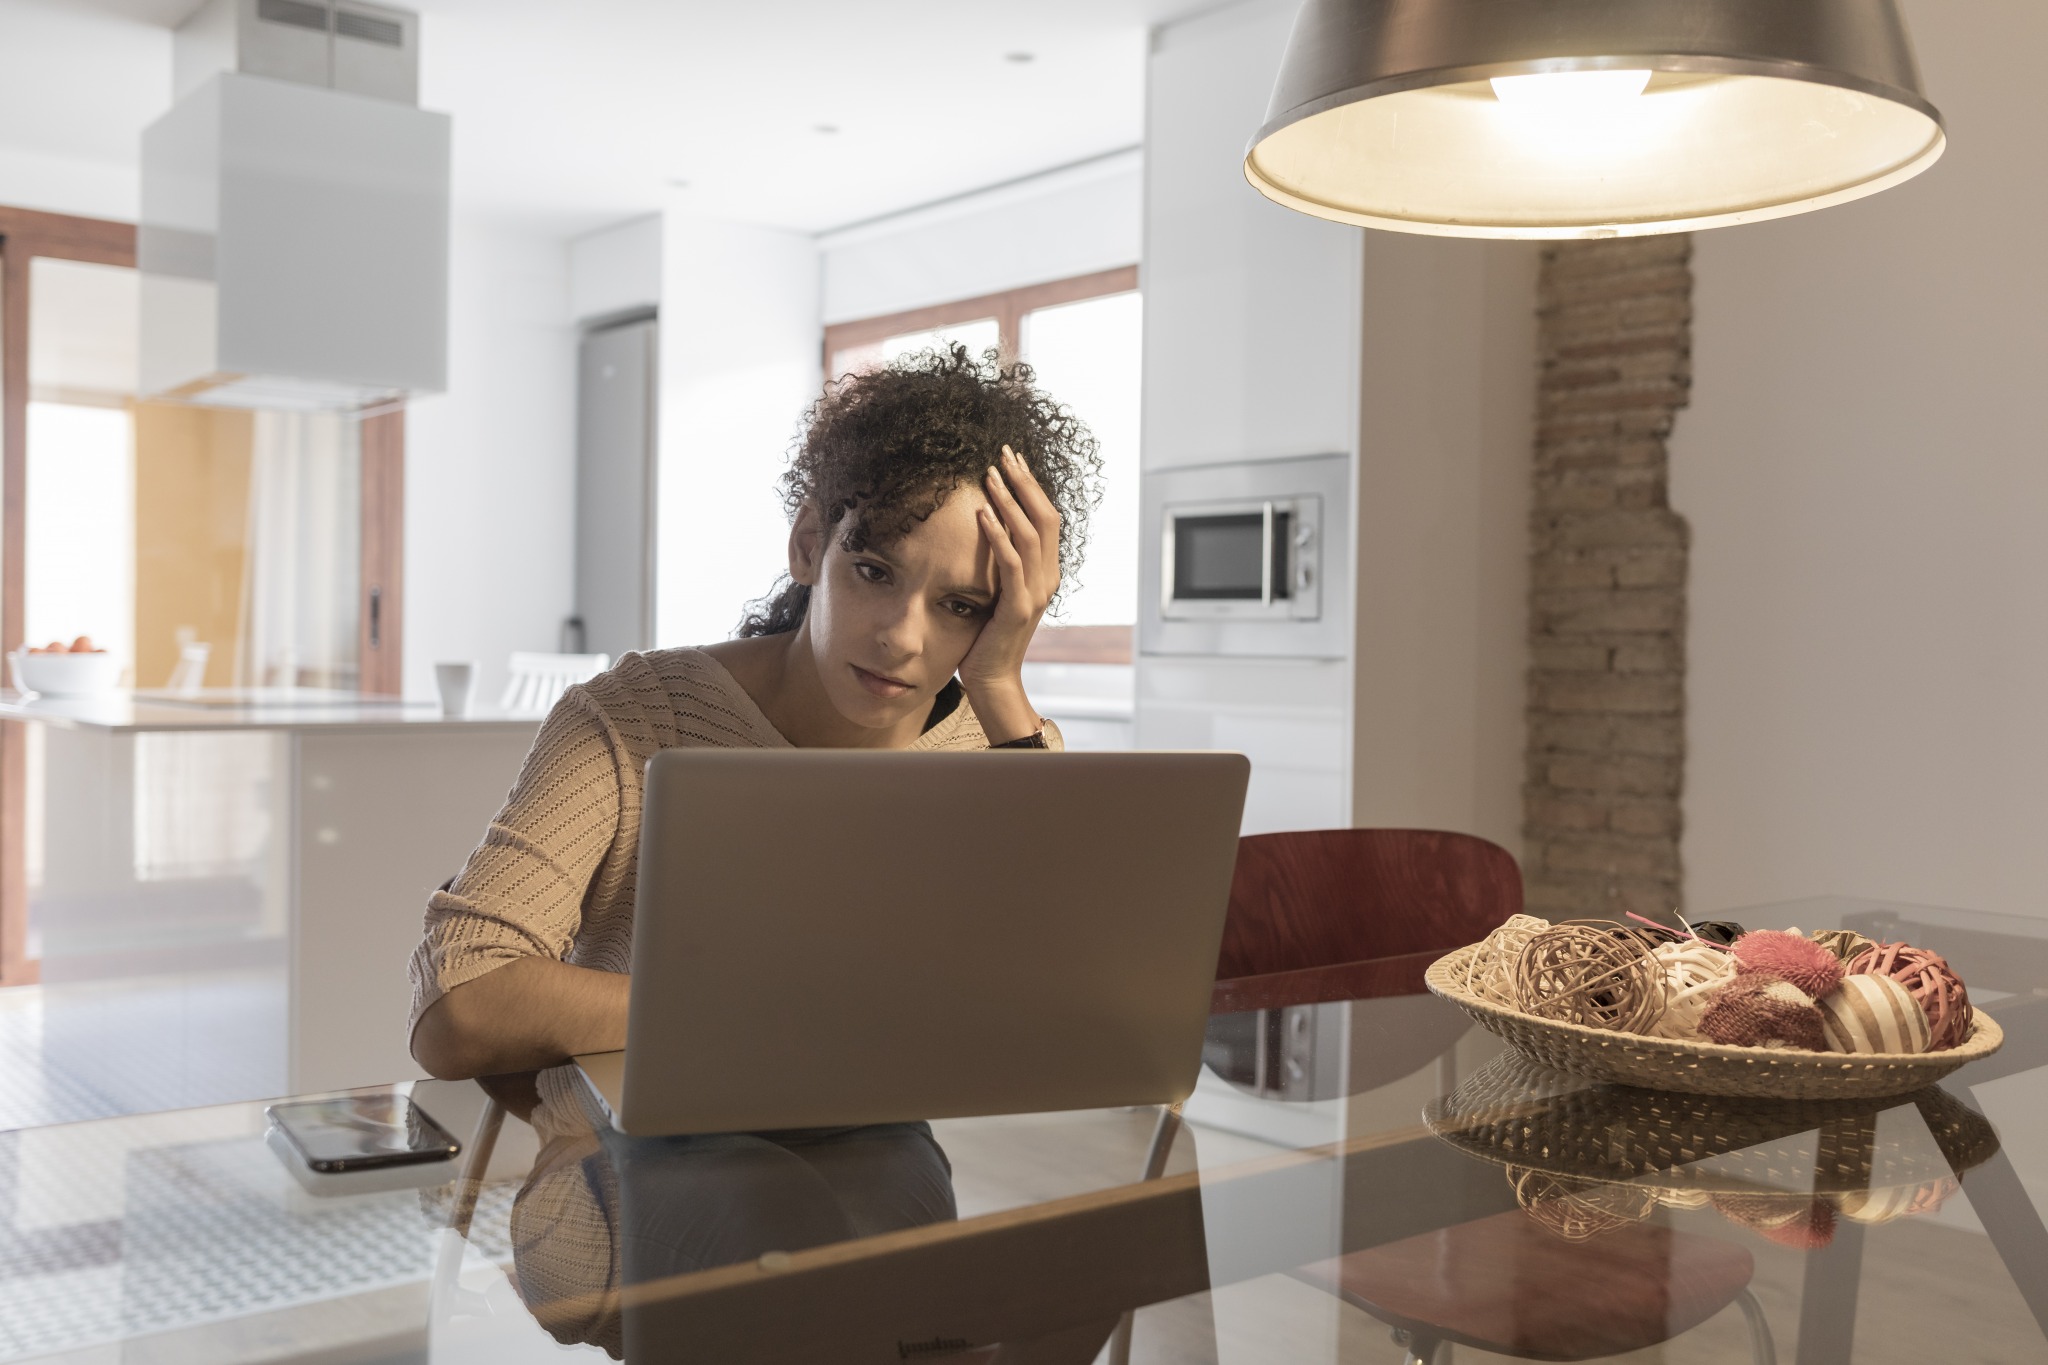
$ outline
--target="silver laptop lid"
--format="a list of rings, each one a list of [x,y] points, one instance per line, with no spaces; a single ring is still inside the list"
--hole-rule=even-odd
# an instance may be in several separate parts
[[[1232,753],[946,753],[669,749],[650,760],[641,833],[628,1047],[614,1116],[630,1134],[742,1131],[1162,1102],[1184,1099],[1195,1084],[1250,764]]]

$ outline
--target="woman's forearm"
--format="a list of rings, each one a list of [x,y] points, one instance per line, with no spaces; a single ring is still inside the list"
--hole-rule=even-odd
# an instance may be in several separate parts
[[[425,1011],[413,1033],[412,1048],[415,1059],[434,1077],[456,1079],[532,1070],[559,1064],[577,1054],[622,1048],[625,1044],[630,979],[626,975],[576,966],[549,958],[535,957],[514,962],[451,989]]]

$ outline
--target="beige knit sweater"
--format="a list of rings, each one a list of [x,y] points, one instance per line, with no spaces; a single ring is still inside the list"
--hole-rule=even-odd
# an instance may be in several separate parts
[[[629,970],[644,768],[655,751],[672,747],[791,748],[724,666],[698,648],[624,654],[612,670],[567,691],[543,724],[506,801],[456,879],[427,902],[424,938],[410,961],[413,998],[408,1030],[444,992],[522,957],[543,956],[605,971]],[[984,750],[990,745],[964,698],[954,711],[909,746],[916,751]],[[1048,746],[1062,748],[1056,727],[1046,724]]]

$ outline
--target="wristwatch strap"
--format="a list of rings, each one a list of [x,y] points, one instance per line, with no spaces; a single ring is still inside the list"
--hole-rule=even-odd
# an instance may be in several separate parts
[[[991,749],[1030,749],[1045,750],[1049,748],[1042,728],[1032,734],[998,744],[990,745]]]

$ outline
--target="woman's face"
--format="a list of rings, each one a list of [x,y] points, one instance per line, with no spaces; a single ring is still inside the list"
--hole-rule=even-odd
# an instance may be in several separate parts
[[[821,680],[834,707],[850,722],[873,729],[922,724],[938,692],[951,679],[988,618],[998,590],[995,563],[976,517],[986,498],[975,488],[957,488],[932,515],[892,542],[852,552],[808,510],[801,513],[791,539],[791,577],[813,586],[805,622]]]

